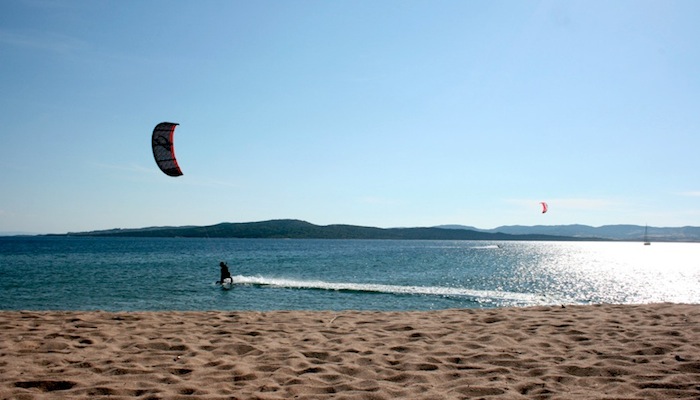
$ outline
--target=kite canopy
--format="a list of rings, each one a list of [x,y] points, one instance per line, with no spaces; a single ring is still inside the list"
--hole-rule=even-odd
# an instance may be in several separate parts
[[[546,202],[542,202],[540,203],[542,207],[542,212],[543,214],[547,212],[548,210],[548,206]]]
[[[177,123],[164,122],[157,124],[154,129],[152,137],[152,147],[154,158],[159,168],[166,174],[170,176],[175,177],[183,175],[177,162],[174,151],[173,139],[175,128],[178,124]]]

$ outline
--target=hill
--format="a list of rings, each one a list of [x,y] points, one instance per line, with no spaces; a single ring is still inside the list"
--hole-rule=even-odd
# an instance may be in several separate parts
[[[118,229],[84,232],[72,232],[65,235],[72,236],[133,237],[206,237],[229,238],[279,238],[302,239],[389,239],[412,240],[585,240],[581,238],[562,237],[544,234],[514,234],[498,232],[486,232],[467,229],[447,229],[436,227],[400,228],[380,228],[349,225],[333,225],[321,226],[298,220],[286,219],[244,223],[225,223],[209,226],[157,227],[134,229]]]
[[[223,223],[207,226],[152,227],[132,229],[117,229],[83,232],[72,232],[65,235],[72,236],[145,237],[208,237],[231,238],[283,238],[306,239],[375,239],[426,240],[547,240],[554,241],[577,240],[606,240],[639,241],[643,240],[645,227],[636,225],[609,225],[598,227],[584,225],[522,226],[518,225],[504,226],[486,230],[464,225],[444,225],[432,227],[392,228],[381,228],[338,224],[323,226],[315,225],[305,221],[289,219],[242,223]],[[657,242],[668,241],[700,242],[700,227],[686,227],[672,228],[648,227],[648,240]]]
[[[573,225],[560,225],[546,226],[542,225],[532,226],[522,226],[518,225],[508,226],[501,226],[493,229],[485,230],[477,229],[481,232],[497,233],[505,233],[515,235],[529,235],[533,234],[574,237],[579,238],[598,238],[611,240],[640,241],[644,238],[645,227],[636,225],[608,225],[597,227],[577,224]],[[687,226],[674,228],[648,227],[648,237],[650,241],[680,241],[693,242],[700,241],[700,227]],[[439,227],[445,229],[457,229],[476,230],[472,227],[456,225],[444,225]]]

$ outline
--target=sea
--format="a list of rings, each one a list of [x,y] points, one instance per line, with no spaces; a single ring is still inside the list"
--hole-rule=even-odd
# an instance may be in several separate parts
[[[664,302],[700,304],[700,243],[656,243],[646,246],[639,242],[442,241],[402,240],[342,240],[179,238],[126,238],[47,236],[0,237],[0,310],[198,311],[213,310],[371,310],[392,311],[611,303],[636,304]],[[235,284],[229,291],[217,284],[221,260],[229,265]]]

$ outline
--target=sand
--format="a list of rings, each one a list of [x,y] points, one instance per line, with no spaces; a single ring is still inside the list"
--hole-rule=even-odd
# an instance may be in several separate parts
[[[259,312],[0,312],[0,399],[104,398],[175,399],[455,399],[488,398],[517,399],[645,399],[700,398],[700,305],[653,304],[517,308],[420,312],[309,312],[289,311]]]

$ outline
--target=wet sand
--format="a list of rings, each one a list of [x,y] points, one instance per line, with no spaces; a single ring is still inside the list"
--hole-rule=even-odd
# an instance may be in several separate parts
[[[419,312],[312,312],[298,311],[248,312],[0,312],[0,399],[110,398],[169,399],[475,399],[643,399],[700,398],[700,305],[653,304],[516,308]]]

